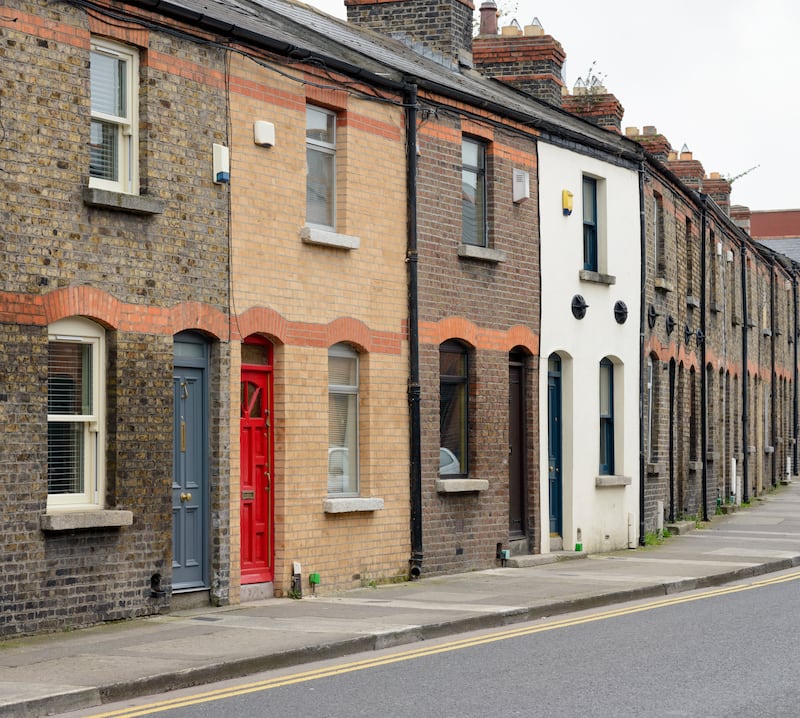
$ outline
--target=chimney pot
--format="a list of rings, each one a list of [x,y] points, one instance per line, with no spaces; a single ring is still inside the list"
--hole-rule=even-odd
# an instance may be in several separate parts
[[[646,135],[655,135],[657,134],[657,130],[655,126],[644,126],[643,129],[643,134]]]
[[[639,131],[638,127],[626,127],[625,130],[625,136],[630,137],[635,137],[639,135]]]
[[[479,35],[497,35],[498,29],[497,20],[498,16],[498,12],[496,4],[493,0],[485,0],[481,5],[479,10],[480,14],[480,18]]]

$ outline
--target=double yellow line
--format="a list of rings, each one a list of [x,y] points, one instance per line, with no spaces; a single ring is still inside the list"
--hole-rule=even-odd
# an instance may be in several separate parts
[[[656,601],[570,618],[489,633],[481,636],[463,639],[343,664],[235,686],[230,688],[209,691],[135,707],[120,709],[94,715],[89,718],[134,718],[160,712],[238,696],[400,662],[538,633],[607,619],[740,592],[800,579],[800,572],[795,572],[745,584],[728,586],[690,595],[684,594]]]

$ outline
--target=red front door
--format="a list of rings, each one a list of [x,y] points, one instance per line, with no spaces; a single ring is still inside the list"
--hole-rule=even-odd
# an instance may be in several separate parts
[[[271,366],[242,366],[241,382],[240,452],[241,514],[241,584],[247,584],[273,581],[274,554],[273,539],[274,534],[272,484],[273,449],[271,419],[272,413],[272,375]]]

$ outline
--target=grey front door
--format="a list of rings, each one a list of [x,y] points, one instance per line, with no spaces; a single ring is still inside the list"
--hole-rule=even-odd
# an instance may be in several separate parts
[[[195,335],[183,334],[176,336],[173,381],[174,400],[172,505],[173,509],[173,591],[208,587],[208,493],[207,414],[207,378],[208,362],[207,344]]]

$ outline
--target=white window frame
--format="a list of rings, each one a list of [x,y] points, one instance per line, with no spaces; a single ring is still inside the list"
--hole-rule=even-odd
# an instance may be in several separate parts
[[[353,415],[347,417],[347,422],[345,446],[333,443],[329,426],[328,457],[328,495],[338,497],[357,497],[360,493],[359,459],[360,427],[360,364],[358,352],[347,343],[339,343],[328,348],[329,365],[331,358],[343,358],[355,361],[355,384],[338,384],[329,382],[329,410],[332,405],[331,401],[334,396],[354,396]],[[331,465],[338,460],[336,455],[339,451],[344,458],[343,469],[346,465],[346,474],[342,478],[341,489],[335,486],[340,477],[331,475]]]
[[[59,423],[77,423],[83,427],[83,455],[82,459],[83,491],[75,493],[48,493],[47,510],[58,509],[81,510],[103,508],[105,492],[105,335],[103,328],[88,319],[73,317],[53,322],[48,328],[48,344],[58,343],[87,345],[92,348],[90,352],[91,362],[90,373],[91,412],[86,414],[47,414],[48,426]],[[48,387],[50,381],[48,363]]]
[[[128,194],[139,194],[138,159],[138,89],[139,85],[138,52],[132,47],[98,38],[92,38],[91,53],[115,59],[124,64],[123,79],[125,86],[120,94],[124,104],[123,114],[117,115],[100,112],[92,103],[91,116],[92,123],[101,122],[116,127],[116,170],[114,179],[92,176],[90,167],[89,187]]]
[[[330,223],[313,222],[309,218],[309,186],[311,178],[307,160],[306,209],[306,223],[312,226],[321,227],[335,232],[337,217],[337,187],[336,176],[337,172],[336,151],[336,113],[314,105],[306,105],[306,154],[313,152],[330,157],[332,163],[330,180],[332,185],[329,192],[330,204],[327,208],[330,218]],[[332,125],[333,141],[327,142],[308,135],[308,120],[311,113],[316,113],[333,119]]]

